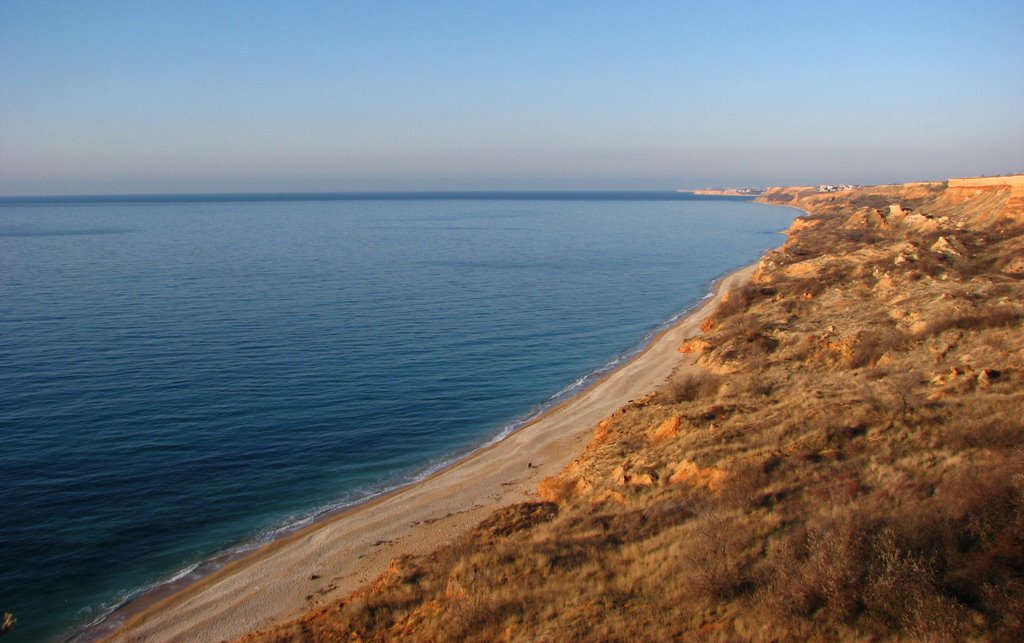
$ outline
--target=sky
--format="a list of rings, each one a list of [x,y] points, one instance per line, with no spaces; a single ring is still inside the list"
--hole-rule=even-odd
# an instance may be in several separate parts
[[[1024,171],[1024,1],[841,2],[539,1],[393,2],[388,0],[259,2],[0,0],[0,195],[320,191],[637,189],[894,182]]]

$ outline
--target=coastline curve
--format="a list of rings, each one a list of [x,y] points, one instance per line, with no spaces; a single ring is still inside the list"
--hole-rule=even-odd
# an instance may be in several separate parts
[[[231,638],[301,614],[323,601],[344,595],[375,579],[397,555],[427,553],[483,519],[496,508],[530,499],[542,479],[555,474],[581,452],[596,423],[622,405],[656,388],[677,368],[699,368],[675,350],[683,338],[699,333],[699,326],[727,291],[749,280],[757,265],[756,261],[713,282],[712,294],[676,315],[639,350],[618,359],[622,361],[560,402],[554,395],[551,406],[461,458],[445,463],[419,480],[380,493],[357,504],[321,514],[309,524],[255,548],[222,555],[206,562],[213,569],[194,581],[179,573],[178,584],[164,583],[121,607],[80,635],[77,640],[123,641],[127,640],[216,639]]]

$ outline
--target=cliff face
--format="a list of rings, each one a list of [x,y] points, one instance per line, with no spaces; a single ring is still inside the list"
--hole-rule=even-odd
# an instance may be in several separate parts
[[[396,559],[388,573],[360,592],[252,639],[472,640],[883,637],[1022,639],[1024,633],[1024,311],[1024,184],[1015,178],[997,182],[918,183],[823,194],[800,188],[770,190],[760,200],[805,208],[809,214],[796,220],[783,247],[764,256],[750,285],[733,292],[705,324],[704,333],[679,347],[705,366],[705,375],[673,379],[600,423],[585,454],[538,489],[538,500],[502,510],[430,557]]]
[[[960,224],[969,226],[984,225],[992,220],[1006,218],[1020,221],[1024,214],[1024,175],[954,179],[943,182],[924,182],[866,187],[840,192],[819,192],[815,189],[805,187],[769,188],[756,200],[767,203],[792,205],[821,216],[841,209],[848,212],[865,214],[873,210],[884,215],[890,205],[897,204],[918,214],[935,218],[946,216],[954,217]]]

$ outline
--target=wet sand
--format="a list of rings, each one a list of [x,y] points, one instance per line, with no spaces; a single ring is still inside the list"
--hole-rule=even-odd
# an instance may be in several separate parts
[[[169,596],[145,596],[112,615],[112,622],[124,622],[108,639],[116,641],[220,640],[233,638],[300,615],[318,605],[338,598],[379,576],[393,558],[405,554],[425,554],[446,543],[500,507],[535,498],[538,482],[557,473],[582,452],[598,422],[626,403],[656,389],[677,368],[697,369],[692,357],[680,354],[677,349],[684,338],[699,334],[699,325],[712,311],[724,293],[750,279],[754,264],[727,275],[718,283],[715,296],[655,338],[647,349],[585,390],[552,409],[499,442],[477,452],[422,481],[324,519],[247,554]]]

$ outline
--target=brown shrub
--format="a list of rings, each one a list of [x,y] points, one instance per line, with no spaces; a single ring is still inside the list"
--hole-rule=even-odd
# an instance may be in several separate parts
[[[894,202],[894,198],[890,195],[876,194],[870,193],[864,190],[860,190],[851,194],[847,201],[848,205],[858,208],[872,208],[878,210],[883,209]]]
[[[769,484],[769,473],[778,465],[780,458],[774,455],[761,459],[750,459],[732,467],[728,477],[722,486],[718,494],[720,506],[748,511],[772,506],[782,499],[784,495],[780,490],[769,493],[762,493],[762,489]]]
[[[748,284],[741,287],[731,290],[724,296],[712,315],[712,317],[717,323],[722,320],[744,312],[748,309],[756,297],[757,289],[752,284]]]
[[[862,400],[877,425],[887,428],[892,428],[898,423],[907,425],[912,414],[921,406],[923,377],[916,370],[902,373],[894,373],[874,382],[862,382],[861,389]]]
[[[498,537],[507,535],[530,528],[553,519],[558,515],[558,505],[553,502],[526,502],[509,506],[495,511],[478,525],[475,530],[478,537]]]
[[[1024,320],[1024,313],[1016,307],[1005,305],[990,305],[976,313],[954,314],[943,315],[930,320],[925,327],[918,331],[918,335],[926,337],[940,334],[948,329],[977,330],[1015,326]]]
[[[696,515],[693,500],[675,497],[655,502],[641,510],[636,509],[613,512],[599,510],[595,513],[567,521],[564,527],[569,533],[595,531],[600,533],[613,544],[641,541],[652,537],[672,527],[685,523]]]
[[[801,308],[801,303],[819,296],[834,284],[815,278],[788,278],[778,282],[779,291],[785,299],[785,305],[790,312],[798,312]]]
[[[906,339],[905,335],[892,324],[880,324],[864,332],[859,336],[847,361],[847,365],[852,368],[861,368],[877,362],[883,355],[901,348]]]
[[[767,202],[779,204],[789,203],[795,198],[793,194],[779,192],[781,193],[775,193],[763,195],[761,198]]]
[[[845,520],[833,522],[823,527],[800,530],[776,543],[769,551],[761,572],[760,587],[755,599],[764,614],[774,620],[787,620],[793,618],[820,618],[832,625],[847,622],[861,609],[861,592],[867,571],[865,566],[869,535],[868,525],[861,525],[853,516],[847,516]]]
[[[710,317],[707,323],[709,327],[716,327],[720,325],[726,320],[737,317],[745,313],[757,302],[777,295],[777,289],[773,286],[748,283],[742,286],[728,291]]]
[[[913,639],[951,641],[959,640],[961,633],[960,623],[965,616],[963,607],[941,592],[933,567],[926,561],[916,557],[900,548],[895,533],[890,529],[884,529],[873,542],[873,547],[870,574],[864,591],[863,606],[874,629],[882,631],[903,631]]]
[[[750,588],[750,580],[746,572],[742,553],[746,547],[751,535],[742,525],[737,524],[735,516],[713,513],[701,519],[695,530],[691,531],[682,555],[685,581],[689,592],[696,596],[709,599],[728,599]]]
[[[1000,410],[981,405],[972,405],[966,408],[960,408],[956,414],[941,425],[940,432],[942,443],[957,451],[968,449],[1006,449],[1024,445],[1024,421],[1017,417],[1009,417]]]
[[[745,355],[747,360],[756,361],[761,360],[775,351],[779,345],[779,341],[770,335],[767,331],[766,327],[762,326],[760,328],[752,329],[745,333],[742,339],[745,344]]]
[[[793,618],[821,621],[832,626],[851,625],[879,633],[901,632],[914,639],[957,640],[971,624],[971,613],[985,617],[991,632],[1019,632],[1022,626],[1019,610],[1006,610],[1011,601],[1024,599],[1024,470],[1018,458],[996,467],[968,467],[948,479],[928,502],[913,504],[899,512],[887,511],[881,499],[868,498],[849,505],[816,526],[794,530],[770,546],[758,577],[755,601],[765,618],[781,623]]]
[[[856,229],[846,229],[842,230],[841,238],[850,244],[858,246],[877,244],[884,239],[884,235],[878,230],[871,228],[858,228]]]
[[[696,373],[688,373],[674,377],[667,383],[659,393],[658,400],[666,404],[677,404],[683,402],[691,402],[699,399],[712,397],[716,395],[721,383],[721,377],[706,371],[700,371]]]

